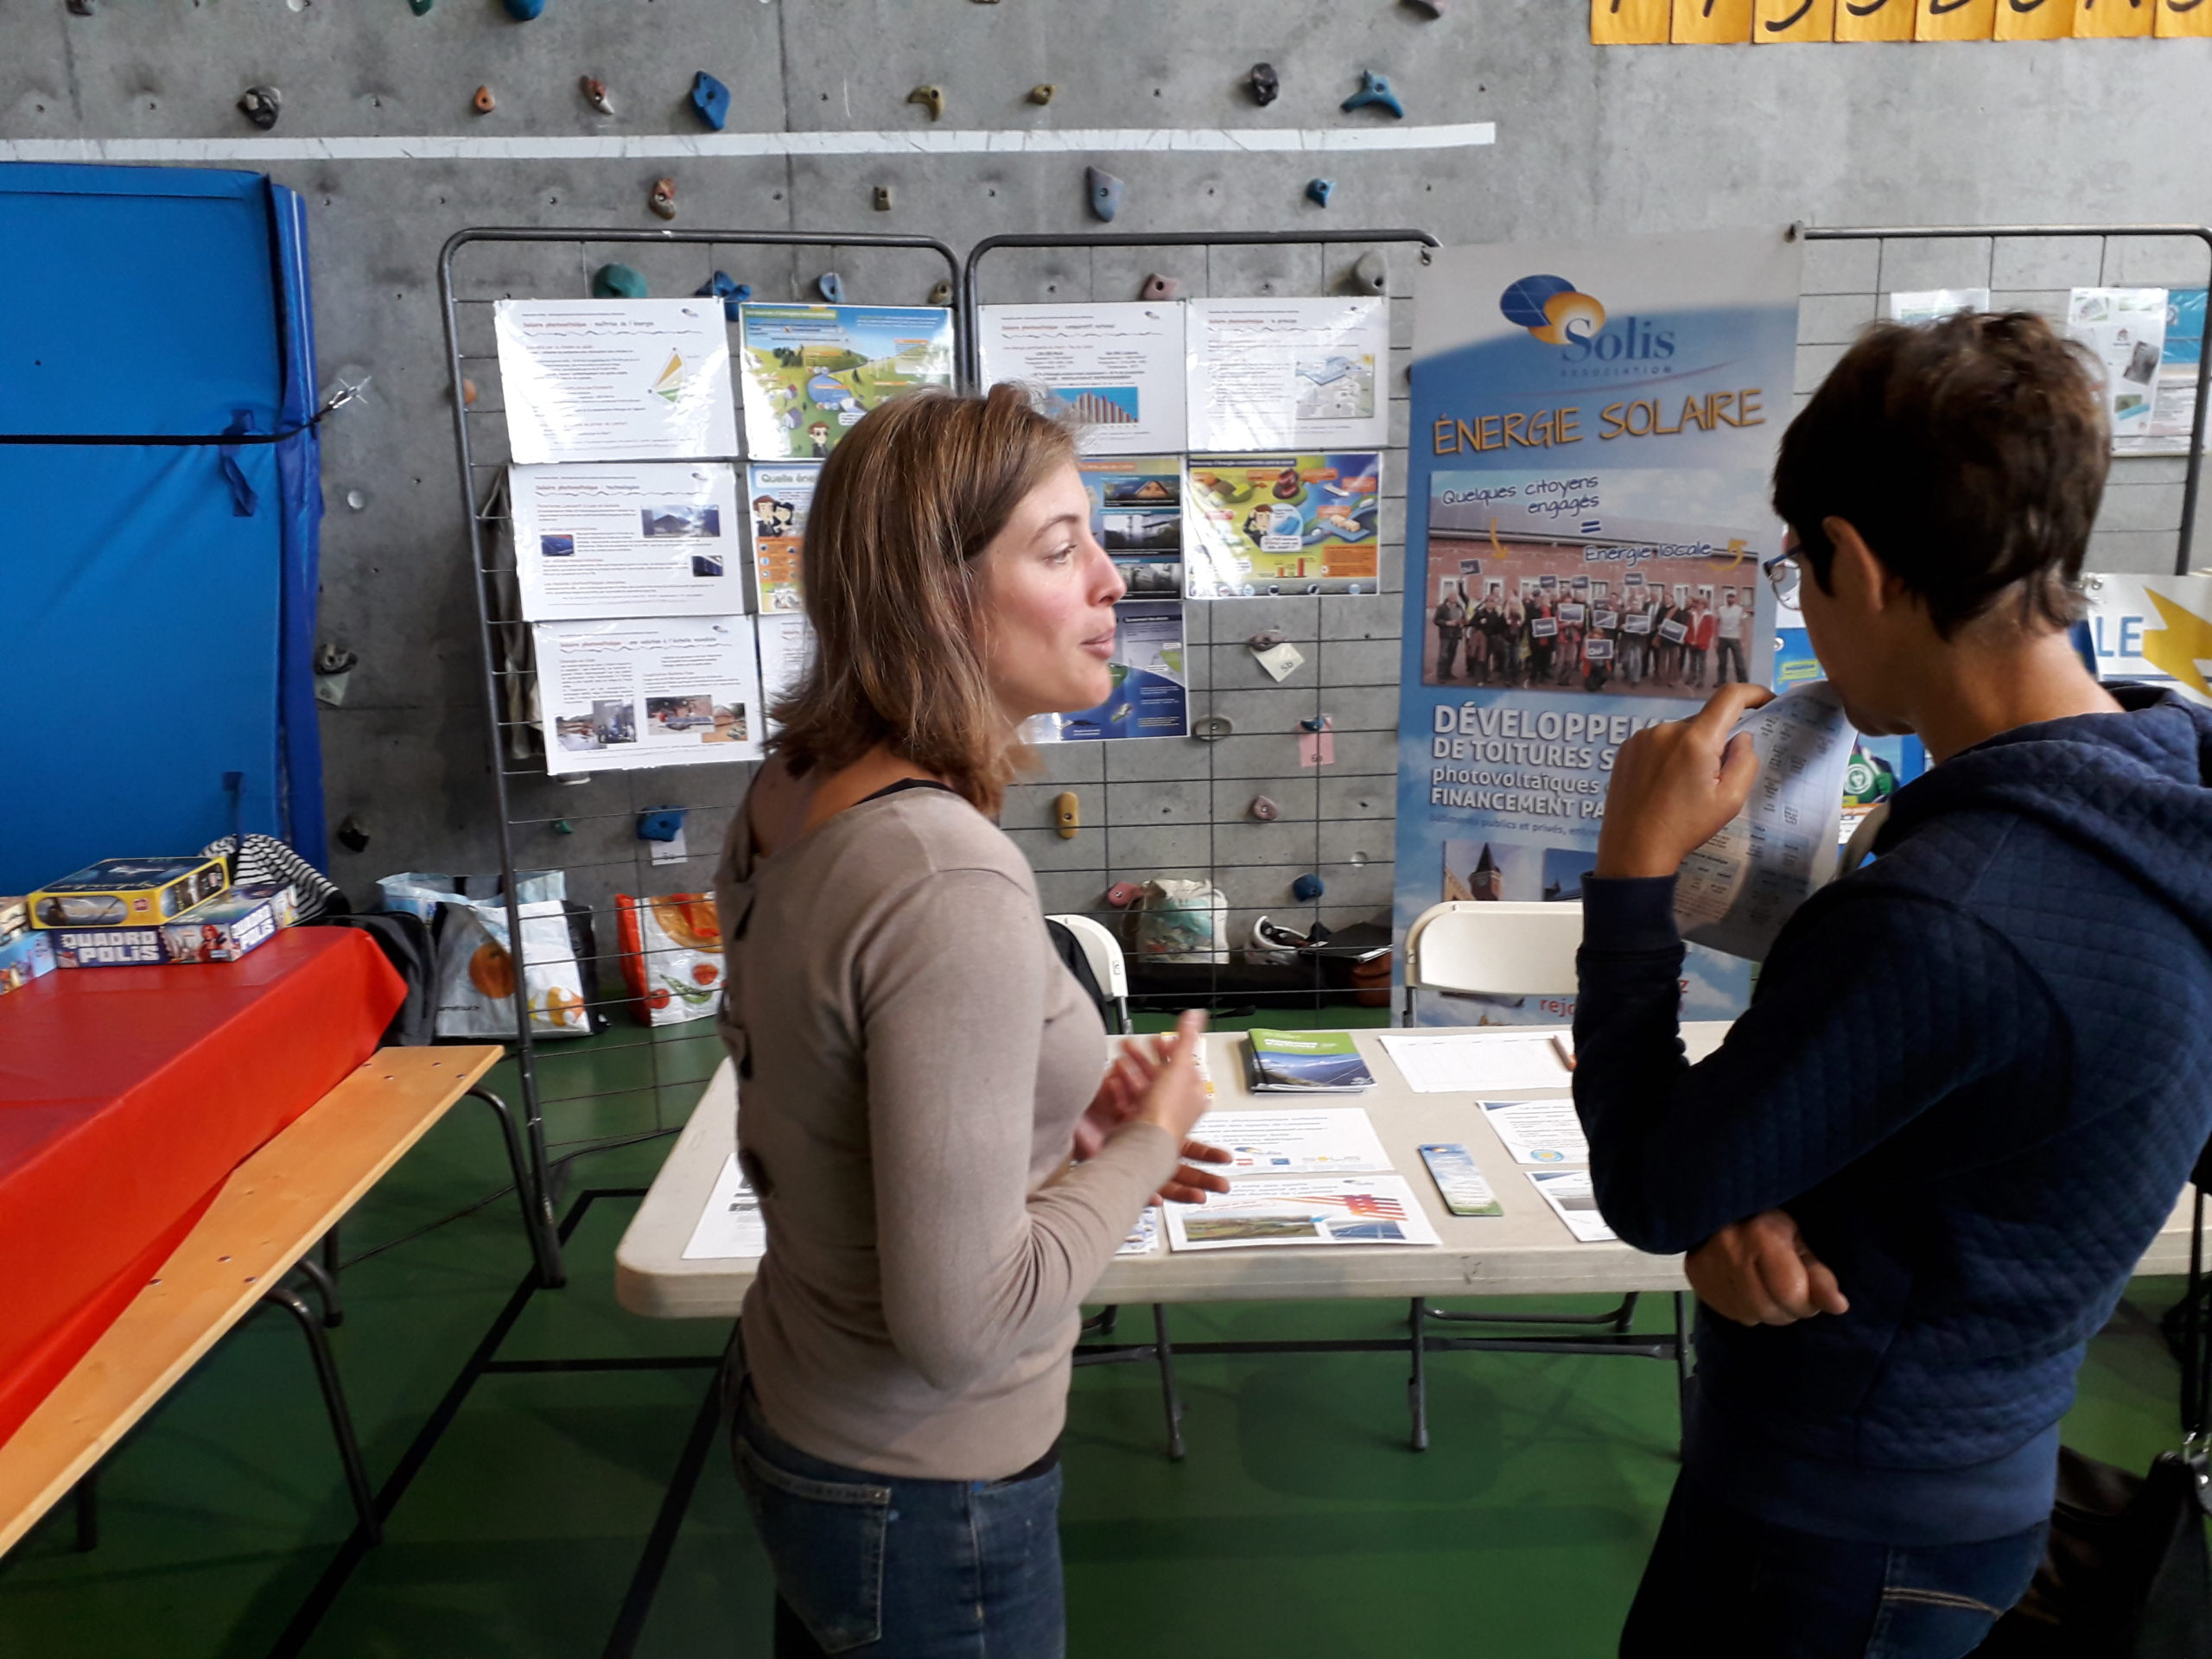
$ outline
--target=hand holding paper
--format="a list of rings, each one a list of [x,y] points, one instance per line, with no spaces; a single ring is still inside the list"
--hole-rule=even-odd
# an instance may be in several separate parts
[[[1719,690],[1697,715],[1637,732],[1620,750],[1610,784],[1594,874],[1602,878],[1672,876],[1684,859],[1730,823],[1748,798],[1760,766],[1751,737],[1730,733],[1741,715],[1773,699],[1766,688],[1738,683]]]

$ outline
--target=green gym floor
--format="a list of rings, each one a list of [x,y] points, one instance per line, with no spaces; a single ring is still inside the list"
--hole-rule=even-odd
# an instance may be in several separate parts
[[[1097,1367],[1077,1374],[1064,1452],[1071,1654],[1086,1659],[1158,1652],[1411,1656],[1479,1651],[1561,1659],[1609,1655],[1674,1476],[1676,1414],[1672,1366],[1630,1358],[1455,1354],[1430,1359],[1432,1450],[1408,1451],[1402,1357],[1362,1355],[1180,1360],[1189,1457],[1164,1458],[1157,1376],[1148,1364]],[[303,1344],[289,1319],[264,1311],[216,1349],[104,1465],[99,1548],[78,1554],[66,1504],[0,1563],[0,1655],[11,1659],[260,1659],[349,1532],[353,1518]],[[481,1381],[304,1650],[315,1659],[583,1659],[600,1653],[708,1382],[707,1370],[493,1376]],[[492,1121],[463,1102],[346,1222],[346,1274],[345,1324],[331,1335],[377,1482],[389,1472],[524,1274],[528,1257],[510,1197],[411,1238],[407,1236],[491,1194],[507,1177]],[[709,1463],[638,1651],[648,1656],[766,1654],[770,1585],[721,1447]],[[719,1354],[728,1326],[644,1321],[613,1301],[612,1255],[635,1200],[595,1202],[568,1246],[569,1287],[536,1296],[502,1357]],[[2082,1451],[2139,1469],[2172,1438],[2177,1374],[2155,1328],[2179,1282],[2142,1280],[2092,1348],[2066,1438]],[[1231,1305],[1173,1313],[1178,1338],[1389,1336],[1403,1330],[1402,1304]],[[676,1127],[696,1086],[549,1105],[556,1153]],[[664,1078],[705,1076],[711,1042],[667,1033],[671,1040],[549,1064],[547,1092],[583,1096],[638,1084],[655,1060]],[[666,1136],[588,1152],[568,1165],[567,1191],[646,1185],[671,1144]],[[1649,1300],[1644,1324],[1664,1323],[1665,1299]]]

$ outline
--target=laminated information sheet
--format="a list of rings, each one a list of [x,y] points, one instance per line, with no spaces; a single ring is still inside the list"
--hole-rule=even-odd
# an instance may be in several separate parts
[[[759,597],[758,609],[764,613],[797,613],[803,610],[801,573],[802,541],[820,467],[812,463],[755,464],[749,467],[747,486],[754,569]]]
[[[1191,1138],[1230,1153],[1229,1166],[1207,1166],[1209,1171],[1233,1178],[1388,1172],[1392,1164],[1363,1107],[1272,1111],[1253,1110],[1210,1110],[1191,1131]]]
[[[1405,1179],[1394,1174],[1302,1179],[1255,1178],[1235,1182],[1231,1192],[1210,1196],[1204,1205],[1168,1204],[1163,1207],[1171,1249],[1177,1251],[1268,1247],[1395,1244],[1439,1245],[1440,1241]]]
[[[494,324],[512,461],[522,464],[592,461],[704,459],[738,454],[725,319],[718,299],[501,301],[494,305]]]
[[[759,662],[751,617],[723,617],[548,622],[535,626],[540,712],[550,771],[553,774],[756,760],[762,756]]]
[[[745,420],[749,454],[761,459],[821,459],[868,411],[901,394],[926,386],[950,387],[954,376],[951,313],[940,308],[746,304],[740,308]]]
[[[1088,455],[1130,455],[1185,448],[1185,308],[1182,302],[1056,305],[1007,305],[982,307],[979,315],[982,377],[987,385],[1015,381],[1031,388],[1044,411],[1077,427],[1082,451]]]
[[[685,1260],[756,1258],[764,1255],[767,1243],[759,1200],[744,1179],[735,1154],[728,1154],[682,1257]]]
[[[1188,302],[1188,447],[1192,450],[1291,448],[1382,448],[1389,442],[1387,374],[1389,339],[1388,303],[1379,298],[1201,299]]]
[[[1124,601],[1115,607],[1116,629],[1112,659],[1113,690],[1104,703],[1077,714],[1040,714],[1024,724],[1025,739],[1033,743],[1187,736],[1190,728],[1183,612],[1179,601]]]
[[[1190,461],[1185,531],[1185,594],[1193,600],[1287,594],[1375,594],[1380,589],[1381,457],[1375,453],[1329,453],[1193,456]]]
[[[509,471],[518,580],[524,618],[531,620],[727,614],[746,609],[734,468],[724,461],[514,466]]]
[[[1762,765],[1744,811],[1684,860],[1677,880],[1675,912],[1685,938],[1738,957],[1762,961],[1790,913],[1835,872],[1844,779],[1856,736],[1829,682],[1805,683],[1743,717],[1732,734],[1750,734]]]
[[[778,726],[771,713],[777,701],[795,689],[805,668],[812,645],[812,631],[804,615],[762,615],[756,620],[760,669],[763,737],[772,735]]]
[[[1177,600],[1183,594],[1183,463],[1179,456],[1133,456],[1124,459],[1084,459],[1077,464],[1091,503],[1090,528],[1094,537],[1113,560],[1130,600]]]
[[[2116,449],[2151,437],[2168,311],[2168,292],[2163,288],[2119,289],[2086,288],[2071,290],[2066,332],[2073,339],[2090,347],[2104,372],[2104,396]]]

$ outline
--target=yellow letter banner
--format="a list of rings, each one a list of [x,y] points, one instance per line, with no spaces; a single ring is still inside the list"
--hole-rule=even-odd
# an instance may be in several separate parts
[[[1665,44],[1669,38],[1670,0],[1592,0],[1592,41],[1598,44]]]
[[[2078,0],[2074,34],[2078,38],[2122,38],[2148,36],[2152,34],[2153,13],[2151,0]]]
[[[2157,0],[2155,33],[2160,38],[2212,37],[2212,0]]]
[[[1920,41],[1982,41],[1993,38],[1997,0],[1918,0],[1915,37]]]
[[[1838,41],[1909,41],[1913,38],[1916,9],[1912,0],[1841,0],[1836,15],[1834,34]]]
[[[1672,16],[1672,39],[1675,43],[1744,43],[1751,39],[1752,0],[1674,0]]]
[[[1827,42],[1833,40],[1836,0],[1756,0],[1752,40],[1757,43]]]
[[[2073,10],[2077,0],[1998,0],[1994,38],[1999,41],[2034,41],[2070,38],[2073,33]]]

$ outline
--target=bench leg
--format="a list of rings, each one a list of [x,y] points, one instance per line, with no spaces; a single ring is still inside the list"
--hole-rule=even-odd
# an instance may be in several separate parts
[[[1183,1460],[1186,1450],[1181,1429],[1184,1411],[1173,1374],[1172,1349],[1164,1304],[1154,1304],[1153,1308],[1155,1332],[1155,1351],[1161,1383],[1163,1404],[1168,1431],[1168,1453],[1172,1460]]]
[[[558,1288],[565,1284],[565,1271],[549,1193],[542,1192],[512,1111],[497,1095],[480,1086],[470,1089],[467,1096],[486,1103],[499,1119],[522,1211],[524,1224],[541,1282],[547,1287]]]
[[[327,1259],[321,1263],[310,1257],[303,1257],[296,1265],[315,1287],[323,1307],[321,1324],[325,1329],[335,1329],[343,1322],[343,1312],[335,1275],[329,1267]]]
[[[75,1549],[80,1553],[90,1553],[97,1548],[99,1538],[98,1491],[99,1470],[96,1465],[80,1478],[74,1488]]]
[[[325,1336],[322,1323],[306,1302],[289,1290],[281,1287],[268,1292],[263,1300],[290,1313],[306,1337],[363,1535],[371,1544],[382,1542],[382,1528],[334,1358]]]
[[[1426,1393],[1426,1344],[1425,1317],[1427,1312],[1423,1298],[1412,1298],[1410,1317],[1412,1373],[1408,1385],[1412,1421],[1411,1447],[1417,1452],[1426,1452],[1429,1446]]]

